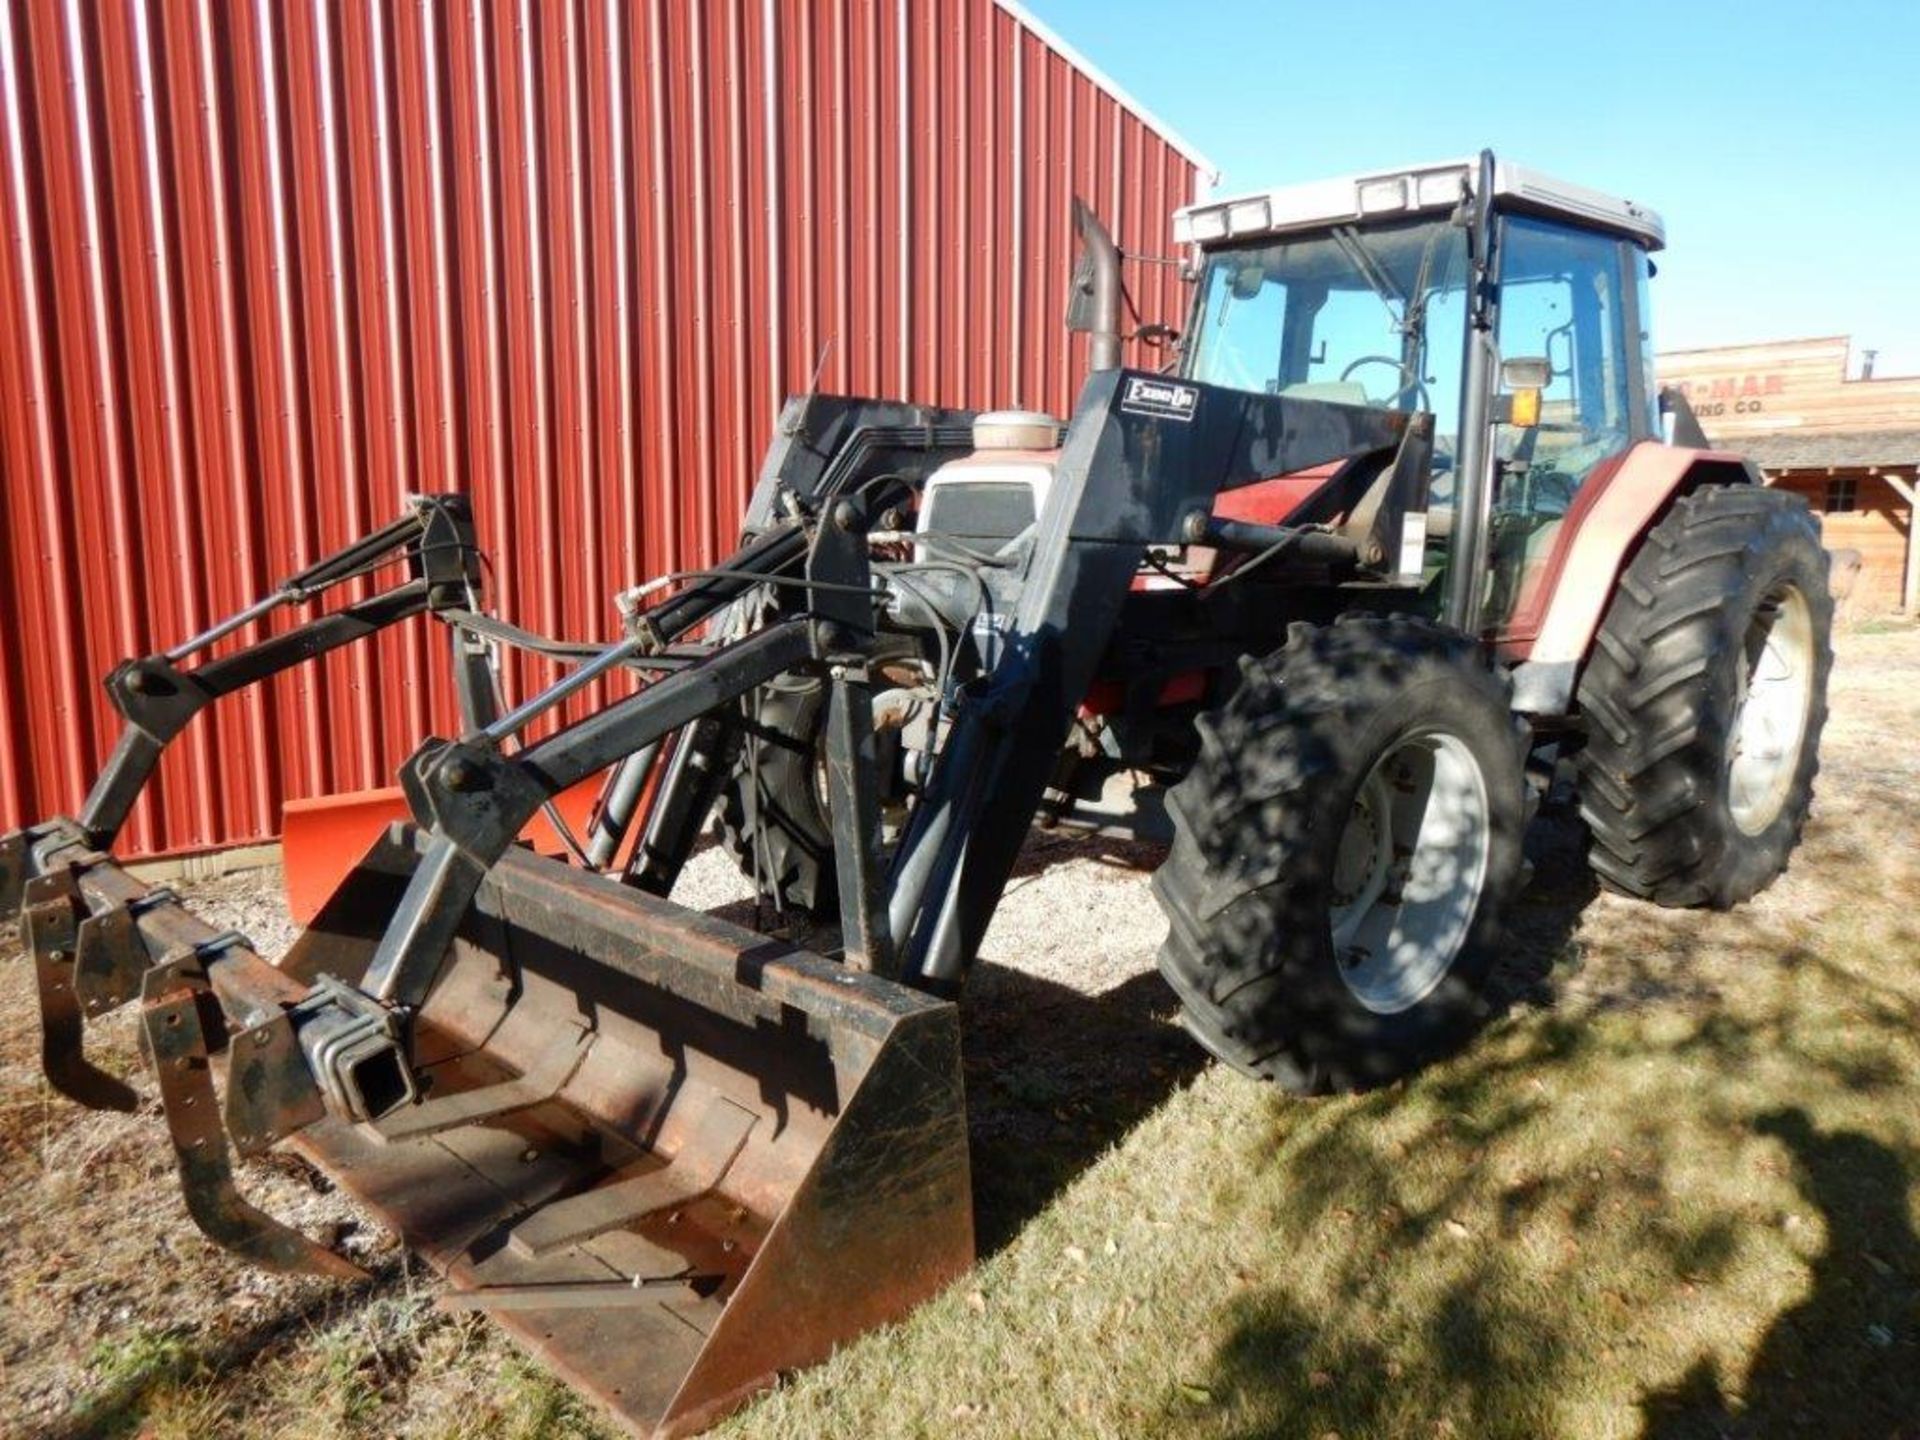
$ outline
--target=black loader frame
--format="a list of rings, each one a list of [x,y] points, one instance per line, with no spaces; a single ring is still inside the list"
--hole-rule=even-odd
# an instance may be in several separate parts
[[[487,616],[471,512],[462,496],[418,496],[402,518],[290,579],[255,605],[171,650],[119,666],[106,682],[126,728],[83,811],[0,839],[0,914],[20,913],[38,984],[46,1075],[57,1090],[85,1106],[133,1110],[136,1094],[85,1056],[83,1020],[137,998],[190,1213],[207,1236],[263,1266],[340,1276],[356,1266],[256,1209],[236,1189],[229,1149],[254,1156],[281,1140],[370,1126],[392,1140],[517,1112],[570,1080],[539,1058],[457,1094],[435,1094],[417,1026],[479,915],[514,924],[489,887],[535,862],[514,846],[522,827],[560,792],[601,771],[607,775],[582,856],[604,865],[632,838],[616,887],[633,897],[669,895],[751,723],[750,696],[783,673],[812,672],[831,688],[824,756],[844,941],[832,973],[871,977],[888,1027],[929,1005],[951,1033],[951,1008],[935,1000],[958,989],[1053,775],[1062,740],[1095,677],[1130,666],[1147,679],[1201,642],[1224,656],[1255,643],[1208,622],[1137,621],[1132,583],[1152,547],[1191,544],[1283,555],[1265,578],[1383,575],[1369,561],[1398,551],[1397,516],[1423,503],[1431,418],[1233,391],[1123,370],[1096,374],[1085,388],[1046,504],[1004,604],[947,573],[904,586],[870,558],[870,532],[897,519],[932,470],[970,449],[972,413],[817,395],[790,403],[767,459],[739,550],[715,567],[621,597],[625,634],[608,646],[547,640]],[[316,927],[341,934],[270,965],[237,933],[211,933],[169,893],[137,882],[107,855],[165,746],[212,701],[419,614],[447,625],[464,728],[459,738],[426,740],[400,772],[413,823],[382,843]],[[979,648],[970,676],[942,697],[950,727],[908,828],[889,859],[878,847],[872,658],[877,635],[916,607],[949,608]],[[1332,461],[1361,532],[1311,523],[1289,530],[1212,519],[1220,491]],[[402,582],[262,641],[192,665],[191,658],[268,614],[400,562]],[[488,652],[494,644],[526,647],[572,667],[556,685],[503,713]],[[521,748],[508,748],[531,723],[616,669],[639,677],[636,692]],[[964,1128],[957,1132],[957,1054],[942,1050],[956,1105],[929,1133],[964,1180]],[[656,1394],[627,1418],[691,1416],[721,1401],[683,1393],[665,1408]],[[548,1355],[607,1400],[629,1391],[557,1347]],[[745,933],[732,943],[734,978],[765,989],[746,959],[758,949]],[[504,1310],[541,1304],[510,1284],[480,1287]],[[563,867],[566,886],[615,886],[583,867]],[[764,624],[739,623],[753,596],[773,597]],[[344,1165],[349,1141],[312,1141],[322,1158]],[[748,1387],[784,1360],[778,1355],[731,1378]],[[224,1126],[212,1085],[215,1058],[225,1057]],[[886,1108],[886,1085],[872,1081],[863,1104]],[[819,1344],[845,1328],[823,1317]]]

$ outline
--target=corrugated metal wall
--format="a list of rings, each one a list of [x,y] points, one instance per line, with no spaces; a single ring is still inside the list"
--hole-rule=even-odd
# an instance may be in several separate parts
[[[1195,193],[1196,165],[994,0],[498,0],[0,0],[0,133],[5,229],[0,274],[0,827],[76,806],[117,728],[96,681],[117,659],[172,644],[394,511],[409,491],[469,490],[497,567],[496,606],[513,621],[567,636],[608,634],[610,592],[656,571],[708,561],[726,549],[781,396],[807,386],[952,404],[1071,406],[1086,348],[1063,333],[1071,194],[1093,199],[1128,250],[1170,254],[1168,214]],[[386,783],[419,736],[454,723],[437,630],[422,622],[224,704],[182,738],[125,839],[135,854],[195,849],[271,835],[284,799]],[[1183,302],[1172,270],[1148,265],[1130,274],[1143,317],[1177,322]],[[510,676],[514,695],[552,677],[532,664]]]

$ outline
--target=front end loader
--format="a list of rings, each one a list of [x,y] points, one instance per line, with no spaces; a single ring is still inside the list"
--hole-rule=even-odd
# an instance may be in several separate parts
[[[1667,443],[1646,378],[1643,270],[1661,235],[1649,212],[1482,158],[1190,208],[1178,220],[1196,255],[1194,316],[1166,373],[1120,368],[1121,258],[1088,211],[1072,323],[1093,333],[1094,368],[1071,419],[814,395],[787,404],[733,556],[616,596],[619,638],[590,644],[535,635],[488,613],[474,521],[462,496],[437,494],[217,627],[107,677],[125,731],[82,810],[0,839],[0,913],[18,915],[38,987],[47,1080],[78,1104],[132,1111],[137,1092],[87,1059],[85,1020],[136,1002],[189,1213],[205,1235],[259,1266],[342,1277],[352,1263],[247,1203],[234,1162],[285,1144],[313,1159],[447,1276],[447,1305],[485,1311],[637,1433],[686,1434],[954,1280],[974,1256],[956,996],[1034,822],[1165,841],[1156,887],[1170,919],[1161,965],[1196,1039],[1235,1067],[1301,1091],[1380,1084],[1461,1043],[1488,1010],[1502,907],[1522,882],[1521,832],[1557,772],[1575,776],[1603,879],[1663,904],[1735,904],[1779,872],[1806,816],[1828,667],[1825,559],[1809,517],[1684,427]],[[213,701],[381,629],[426,618],[445,628],[462,713],[457,737],[424,740],[399,775],[411,817],[383,834],[277,962],[126,872],[110,850],[164,746]],[[709,818],[764,898],[838,922],[839,942],[818,953],[674,904],[670,894]],[[599,775],[600,799],[565,860],[516,843],[561,794]],[[547,691],[503,707],[493,655],[524,648],[569,667]],[[393,583],[242,647],[234,632],[376,573]],[[562,707],[608,676],[630,693],[555,729]]]

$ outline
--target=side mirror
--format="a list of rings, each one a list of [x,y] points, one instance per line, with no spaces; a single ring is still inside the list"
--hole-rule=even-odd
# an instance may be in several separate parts
[[[1544,390],[1550,384],[1553,372],[1549,360],[1544,357],[1520,357],[1502,360],[1500,368],[1500,385],[1504,391]]]

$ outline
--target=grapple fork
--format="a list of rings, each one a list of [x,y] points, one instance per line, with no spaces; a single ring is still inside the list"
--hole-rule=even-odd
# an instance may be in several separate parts
[[[48,1081],[79,1104],[135,1111],[139,1095],[84,1054],[85,1020],[135,1001],[188,1213],[208,1238],[261,1267],[350,1281],[364,1274],[351,1260],[265,1214],[242,1195],[235,1161],[285,1143],[308,1156],[448,1277],[448,1305],[486,1311],[635,1431],[678,1435],[708,1424],[775,1377],[919,1303],[971,1264],[973,1241],[956,1009],[950,1003],[678,906],[663,897],[689,850],[741,697],[794,666],[818,666],[868,628],[864,551],[841,535],[818,577],[838,598],[825,617],[787,618],[726,644],[680,640],[771,574],[794,569],[810,552],[802,525],[777,523],[714,576],[630,622],[628,637],[607,647],[542,641],[479,612],[479,569],[464,501],[440,496],[181,647],[118,667],[107,685],[126,727],[82,814],[0,837],[0,922],[17,915],[34,963]],[[451,624],[466,728],[458,740],[426,742],[400,777],[415,819],[381,836],[278,964],[197,918],[172,892],[142,884],[110,856],[111,846],[166,744],[212,700],[385,626],[427,612]],[[632,832],[625,881],[514,848],[514,838],[567,787],[611,769],[592,843],[606,857]],[[389,590],[190,668],[186,661],[263,617],[394,560],[410,564],[413,578]],[[527,644],[576,667],[568,678],[503,715],[485,658],[493,643]],[[515,744],[519,731],[595,678],[623,669],[645,680],[640,692],[537,744]],[[925,425],[893,433],[871,464],[938,437]]]

